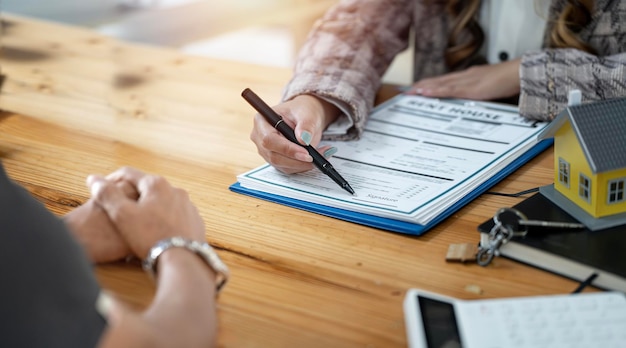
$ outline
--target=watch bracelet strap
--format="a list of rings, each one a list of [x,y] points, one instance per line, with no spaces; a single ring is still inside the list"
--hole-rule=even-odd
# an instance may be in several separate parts
[[[143,269],[149,273],[154,278],[156,279],[158,259],[162,253],[171,248],[176,247],[187,249],[200,257],[216,274],[216,289],[218,294],[227,282],[229,275],[229,269],[221,260],[213,248],[207,242],[200,242],[180,237],[172,237],[158,241],[151,249],[147,257],[142,262]]]

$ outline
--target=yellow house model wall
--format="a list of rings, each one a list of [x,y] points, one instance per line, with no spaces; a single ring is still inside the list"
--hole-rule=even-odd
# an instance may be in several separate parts
[[[607,193],[608,195],[608,184],[610,180],[626,177],[626,168],[604,173],[593,174],[576,136],[572,130],[570,122],[566,122],[556,133],[554,137],[554,161],[555,175],[554,177],[555,189],[592,216],[597,218],[620,213],[626,212],[626,201],[608,204]],[[591,181],[590,196],[590,202],[588,202],[579,196],[579,176],[581,173],[588,177]],[[559,158],[563,159],[569,163],[570,167],[569,187],[559,181]]]
[[[616,203],[608,204],[608,200],[607,196],[608,192],[608,185],[609,181],[620,178],[626,177],[626,168],[622,169],[600,174],[598,174],[598,185],[599,190],[597,212],[598,210],[598,217],[601,217],[626,212],[626,201]]]
[[[554,181],[555,185],[555,189],[588,213],[597,218],[597,211],[595,206],[598,197],[597,192],[597,179],[593,174],[576,136],[572,130],[569,120],[557,131],[554,137],[554,144],[555,176]],[[590,201],[588,202],[581,198],[578,193],[579,185],[579,173],[586,175],[591,181]],[[563,159],[568,162],[570,166],[569,177],[569,188],[559,181],[559,158]]]

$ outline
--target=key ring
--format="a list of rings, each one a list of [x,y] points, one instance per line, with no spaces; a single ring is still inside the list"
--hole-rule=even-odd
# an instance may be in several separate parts
[[[514,237],[524,237],[528,234],[530,226],[547,227],[565,229],[583,228],[586,226],[580,223],[547,221],[541,220],[528,220],[527,216],[517,209],[508,207],[506,208],[500,208],[493,217],[494,226],[487,235],[487,240],[482,242],[476,255],[477,262],[482,266],[486,266],[492,261],[494,257],[499,255],[499,250],[501,246],[507,243]]]
[[[499,255],[499,250],[502,245],[506,244],[509,240],[515,236],[525,236],[529,230],[525,225],[525,230],[519,231],[520,225],[518,221],[527,220],[526,216],[518,210],[511,208],[500,208],[493,217],[494,225],[488,235],[488,245],[480,247],[476,255],[476,260],[479,265],[486,266],[492,261],[494,257]],[[513,217],[513,219],[508,218]]]
[[[506,243],[510,239],[513,234],[513,232],[509,226],[503,226],[501,222],[498,220],[491,230],[488,239],[490,244],[486,247],[481,246],[478,251],[476,255],[476,260],[479,265],[483,266],[487,266],[492,261],[494,257],[499,255],[499,250],[500,246]],[[494,217],[494,221],[496,220]]]
[[[493,218],[494,223],[509,227],[511,231],[510,237],[506,241],[505,243],[513,237],[523,237],[527,235],[528,231],[528,226],[521,223],[520,222],[528,220],[527,216],[520,211],[513,208],[505,207],[499,209],[496,213]]]

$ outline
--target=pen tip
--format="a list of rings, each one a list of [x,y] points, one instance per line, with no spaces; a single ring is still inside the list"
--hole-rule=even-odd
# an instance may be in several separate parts
[[[355,192],[350,185],[346,184],[345,186],[344,184],[344,189],[352,195],[355,195]]]

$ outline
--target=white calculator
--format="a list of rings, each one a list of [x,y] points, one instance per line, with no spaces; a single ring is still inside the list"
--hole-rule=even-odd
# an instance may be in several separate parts
[[[608,347],[622,348],[626,347],[626,294],[619,292],[605,292],[479,300],[461,300],[411,288],[407,293],[404,302],[405,321],[409,348],[515,348],[520,347],[537,348]]]

